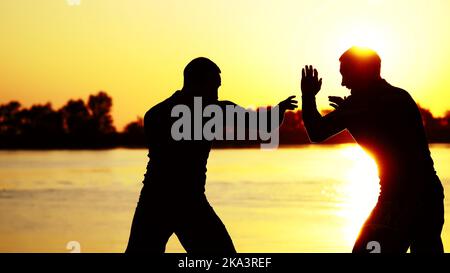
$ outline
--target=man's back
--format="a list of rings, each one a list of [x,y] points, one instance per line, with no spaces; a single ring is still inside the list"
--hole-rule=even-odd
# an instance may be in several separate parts
[[[384,197],[397,197],[401,196],[408,198],[407,194],[415,194],[428,188],[437,186],[428,182],[435,176],[434,168],[420,114],[417,105],[407,92],[399,88],[394,87],[383,80],[362,95],[353,95],[346,99],[342,107],[335,112],[343,118],[346,127],[358,143],[374,156],[378,166],[382,193]]]

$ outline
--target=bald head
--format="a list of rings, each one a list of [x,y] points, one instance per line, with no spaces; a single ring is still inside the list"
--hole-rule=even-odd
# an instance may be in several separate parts
[[[214,62],[207,58],[203,57],[198,57],[189,62],[185,68],[183,73],[184,77],[184,84],[183,89],[187,91],[195,96],[199,96],[211,99],[216,100],[218,96],[218,89],[221,84],[221,80],[220,76],[221,70]]]
[[[373,50],[368,48],[362,47],[358,47],[354,46],[349,49],[341,56],[339,60],[341,65],[340,67],[340,71],[343,77],[342,81],[342,85],[350,89],[363,88],[368,85],[372,82],[377,80],[381,78],[380,74],[381,68],[381,59],[377,53]]]

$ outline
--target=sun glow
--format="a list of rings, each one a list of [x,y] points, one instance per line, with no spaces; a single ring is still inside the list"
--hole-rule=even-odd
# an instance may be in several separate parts
[[[392,40],[388,37],[387,38],[388,33],[384,32],[380,29],[369,26],[360,25],[350,30],[345,32],[339,39],[339,47],[341,52],[343,52],[347,49],[352,46],[356,46],[364,48],[369,48],[375,50],[380,56],[384,56],[388,55],[392,49],[393,45],[391,44]]]
[[[343,203],[341,209],[341,215],[347,222],[344,229],[345,240],[349,245],[353,244],[365,220],[368,216],[376,203],[379,192],[378,173],[375,161],[365,152],[359,147],[348,147],[341,150],[344,157],[352,162],[347,174],[346,183],[342,190]]]

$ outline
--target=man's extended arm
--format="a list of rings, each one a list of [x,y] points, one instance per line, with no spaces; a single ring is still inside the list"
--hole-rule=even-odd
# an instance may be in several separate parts
[[[340,132],[345,129],[345,126],[342,118],[340,114],[340,108],[322,117],[317,109],[315,97],[320,90],[322,82],[322,79],[318,79],[318,71],[311,66],[306,66],[302,71],[301,87],[302,93],[302,109],[303,121],[309,137],[312,142],[316,143],[321,142]],[[339,107],[339,102],[333,101]]]
[[[272,112],[275,111],[278,113],[278,124],[277,128],[270,128],[268,129],[277,129],[282,124],[284,117],[285,112],[288,110],[296,110],[298,101],[294,100],[295,96],[291,96],[286,99],[280,102],[279,104],[272,108],[268,108],[265,116],[266,116],[269,122],[272,117]],[[258,120],[257,124],[259,124],[259,118],[261,118],[260,114],[258,114],[258,111],[246,109],[230,101],[220,101],[219,104],[226,113],[226,107],[229,106],[234,107],[235,112],[238,113],[238,112],[245,113],[245,129],[252,129],[250,120],[249,120],[252,115]],[[224,117],[225,118],[224,127],[231,126],[235,127],[239,126],[239,122],[235,122]]]

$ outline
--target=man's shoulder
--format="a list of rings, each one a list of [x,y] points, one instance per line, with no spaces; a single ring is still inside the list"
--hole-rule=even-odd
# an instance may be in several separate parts
[[[174,97],[176,93],[175,94],[151,107],[146,113],[144,117],[144,121],[147,120],[151,118],[157,118],[158,116],[165,115],[170,112],[174,104],[176,104]]]
[[[233,102],[228,100],[220,100],[215,103],[221,107],[232,106],[236,106],[236,103]]]
[[[157,104],[152,107],[145,113],[144,120],[145,121],[149,120],[155,116],[156,116],[161,113],[164,105],[164,101]]]
[[[414,102],[413,98],[412,97],[408,91],[399,87],[394,86],[390,84],[387,84],[384,89],[385,92],[382,92],[382,94],[381,98],[383,101],[397,103]]]

